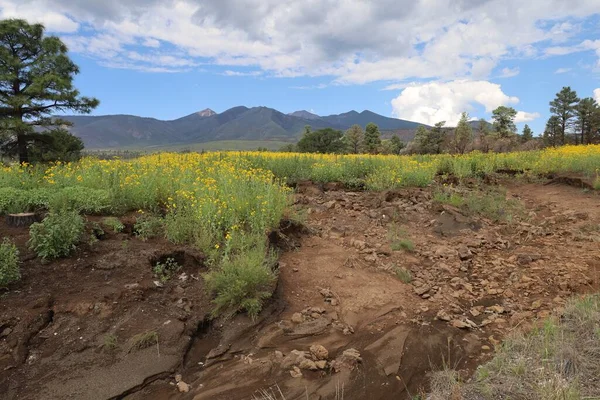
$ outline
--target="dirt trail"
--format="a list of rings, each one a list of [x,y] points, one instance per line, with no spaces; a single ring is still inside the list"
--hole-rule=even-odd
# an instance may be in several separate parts
[[[106,386],[113,378],[115,398],[138,399],[249,399],[262,390],[278,386],[287,399],[334,399],[343,388],[344,399],[406,399],[427,386],[427,372],[446,363],[467,374],[492,355],[494,346],[512,329],[525,329],[560,308],[569,296],[594,290],[600,286],[600,202],[599,194],[559,185],[523,184],[509,182],[507,196],[523,203],[523,215],[510,222],[496,223],[432,201],[432,189],[408,189],[383,193],[347,192],[332,184],[323,189],[310,183],[298,185],[297,206],[309,212],[306,225],[311,233],[291,234],[286,242],[299,244],[281,255],[278,290],[257,322],[240,315],[229,321],[207,322],[204,318],[209,306],[202,294],[201,281],[190,280],[160,289],[153,288],[149,269],[128,266],[110,269],[109,278],[87,273],[85,281],[75,276],[86,270],[74,267],[70,282],[80,282],[78,298],[71,288],[73,309],[104,300],[113,318],[104,318],[103,312],[78,314],[63,309],[70,296],[57,293],[56,287],[67,288],[66,282],[49,279],[46,284],[51,302],[38,310],[53,310],[53,315],[25,346],[29,354],[40,354],[39,358],[3,372],[3,392],[15,398],[25,398],[37,388],[71,387],[71,398],[85,398],[84,391],[97,390],[87,377],[100,374],[95,386]],[[160,357],[155,346],[133,354],[120,349],[114,359],[97,349],[103,334],[129,315],[142,315],[138,327],[121,336],[153,327],[178,327],[171,339],[161,330]],[[62,332],[57,321],[71,314],[73,330],[85,323],[97,326],[94,346],[86,346],[77,365],[71,342],[54,338],[52,332]],[[19,302],[23,294],[14,293],[3,299],[2,330],[6,325],[9,306],[22,314],[36,308]],[[130,301],[114,283],[138,282],[145,289]],[[33,371],[58,365],[64,381]],[[21,323],[13,312],[11,330],[0,343],[8,343]],[[188,274],[196,277],[203,267],[188,259]],[[49,350],[51,342],[69,349],[57,356]],[[409,270],[413,280],[404,283],[395,272]],[[411,241],[414,250],[397,248],[399,240]],[[185,387],[175,385],[174,374],[181,373]],[[154,311],[144,315],[135,310],[141,306]],[[34,292],[30,288],[25,301],[31,301]],[[145,267],[151,254],[143,253]],[[129,368],[141,374],[121,372]]]

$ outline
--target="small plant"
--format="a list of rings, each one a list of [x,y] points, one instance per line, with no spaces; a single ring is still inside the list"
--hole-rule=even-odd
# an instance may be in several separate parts
[[[414,251],[414,243],[409,239],[405,237],[409,234],[403,229],[395,224],[391,224],[388,233],[388,238],[391,242],[391,249],[394,251],[400,251],[402,250],[411,252]]]
[[[458,208],[462,207],[465,203],[465,199],[461,195],[457,193],[450,193],[447,191],[435,191],[433,198],[435,202],[442,204],[447,204]]]
[[[140,350],[150,347],[154,345],[158,345],[159,341],[159,337],[157,331],[146,331],[148,332],[141,333],[132,337],[130,341],[131,345],[129,352]]]
[[[408,284],[412,282],[413,278],[412,273],[408,270],[405,268],[399,267],[395,267],[394,270],[395,273],[398,278],[399,279],[404,283]]]
[[[115,233],[119,233],[123,231],[125,227],[124,225],[118,218],[114,217],[107,217],[102,220],[103,224],[109,228]]]
[[[91,236],[97,239],[98,240],[102,239],[105,235],[105,232],[100,225],[96,222],[91,222]]]
[[[71,211],[63,211],[56,213],[51,213],[40,223],[35,223],[30,226],[30,239],[28,243],[30,248],[42,259],[47,260],[67,256],[74,250],[81,237],[85,225],[83,219],[77,212]]]
[[[138,217],[134,226],[134,231],[136,235],[143,241],[159,236],[163,231],[164,225],[162,219],[158,217],[150,215],[143,215]]]
[[[0,286],[4,287],[20,279],[19,258],[19,253],[17,248],[8,238],[4,238],[3,242],[0,245]]]
[[[162,282],[166,282],[172,278],[174,274],[176,274],[182,267],[172,258],[167,258],[164,263],[157,262],[153,268],[153,272],[158,279]]]
[[[596,190],[600,190],[600,175],[596,177],[593,184],[593,188]]]
[[[108,334],[104,337],[104,341],[103,345],[104,349],[109,350],[113,350],[117,348],[118,344],[118,339],[116,335],[112,334]]]
[[[414,251],[414,244],[411,240],[407,239],[401,239],[401,240],[393,242],[391,246],[392,250],[397,251],[402,250],[410,252]]]

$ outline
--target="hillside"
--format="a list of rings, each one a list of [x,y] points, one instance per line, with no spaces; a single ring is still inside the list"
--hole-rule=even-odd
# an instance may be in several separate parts
[[[83,140],[86,148],[91,149],[163,147],[176,145],[183,146],[216,141],[277,141],[290,142],[297,141],[302,134],[304,127],[309,124],[314,130],[328,127],[344,130],[355,124],[363,126],[370,122],[376,123],[385,134],[397,133],[405,140],[411,139],[419,123],[387,117],[366,110],[360,113],[353,111],[337,115],[321,116],[303,110],[288,114],[266,107],[249,107],[239,106],[220,113],[207,109],[174,120],[166,121],[129,115],[79,116],[61,117],[72,123],[71,132]]]

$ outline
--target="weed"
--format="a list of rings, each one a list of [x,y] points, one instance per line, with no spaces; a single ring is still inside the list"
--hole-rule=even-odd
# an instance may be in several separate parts
[[[134,336],[129,340],[131,344],[129,352],[140,350],[150,347],[154,345],[158,345],[159,341],[159,334],[155,331],[146,331],[148,332],[141,333]]]
[[[451,192],[438,190],[434,192],[433,200],[441,204],[447,204],[458,208],[462,207],[465,203],[465,199],[459,194],[455,192],[449,193]]]
[[[592,187],[596,190],[600,190],[600,175],[598,177],[597,175],[594,181]]]
[[[275,260],[275,255],[268,250],[261,236],[247,238],[241,243],[236,245],[234,249],[226,249],[224,258],[218,266],[213,267],[213,270],[204,276],[209,291],[217,296],[214,300],[215,308],[212,315],[224,313],[228,316],[245,309],[251,317],[256,317],[262,308],[263,301],[271,296],[274,282],[276,277],[272,270]]]
[[[172,278],[174,274],[176,274],[182,267],[172,258],[167,258],[164,263],[157,262],[153,268],[153,272],[156,277],[162,282],[166,282]]]
[[[434,192],[434,201],[443,204],[447,204],[466,211],[471,214],[479,215],[494,220],[495,222],[504,221],[510,222],[515,215],[521,215],[523,212],[523,207],[518,201],[506,198],[506,193],[498,189],[492,189],[485,191],[478,190],[459,192],[455,189],[445,187]]]
[[[107,217],[102,220],[103,224],[109,228],[115,233],[119,233],[123,231],[125,227],[124,225],[118,218],[114,217]]]
[[[402,239],[400,240],[392,243],[391,248],[395,251],[404,250],[410,252],[414,251],[414,244],[411,240],[407,239]]]
[[[134,231],[136,235],[143,241],[159,236],[163,232],[164,224],[162,219],[156,216],[149,215],[143,214],[142,216],[138,217],[134,226]]]
[[[404,283],[408,284],[412,282],[413,278],[412,273],[408,270],[404,268],[400,267],[396,267],[395,266],[394,271],[397,277]]]
[[[105,236],[105,232],[102,228],[97,222],[93,221],[92,223],[91,221],[91,235],[95,238],[99,240]]]
[[[118,339],[116,335],[112,334],[106,334],[104,338],[103,348],[107,350],[113,350],[117,348],[118,344]]]
[[[71,211],[60,211],[62,212],[48,214],[41,223],[35,223],[30,226],[30,239],[28,243],[31,249],[40,257],[45,260],[67,256],[74,250],[84,230],[84,223],[83,219],[77,212]]]
[[[410,252],[414,251],[414,244],[411,240],[406,237],[408,235],[405,230],[394,223],[392,223],[389,228],[388,233],[388,238],[391,242],[391,249],[394,251],[400,251],[402,250]]]
[[[4,238],[3,242],[0,245],[0,286],[3,287],[8,285],[20,279],[19,258],[19,253],[17,248],[8,238]]]

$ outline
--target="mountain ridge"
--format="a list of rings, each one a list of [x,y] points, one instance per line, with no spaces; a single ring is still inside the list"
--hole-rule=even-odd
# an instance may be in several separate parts
[[[72,123],[71,132],[82,139],[88,149],[130,147],[144,147],[179,144],[183,145],[215,141],[234,140],[276,140],[294,142],[300,138],[305,126],[309,125],[314,129],[331,128],[344,130],[357,123],[364,128],[367,123],[372,122],[378,125],[383,132],[400,134],[403,139],[411,139],[417,127],[424,124],[380,115],[368,110],[360,112],[353,110],[345,113],[321,116],[302,110],[287,114],[272,108],[262,106],[254,107],[236,106],[217,114],[209,108],[172,120],[161,120],[154,118],[123,114],[92,116],[67,116],[61,118]]]

